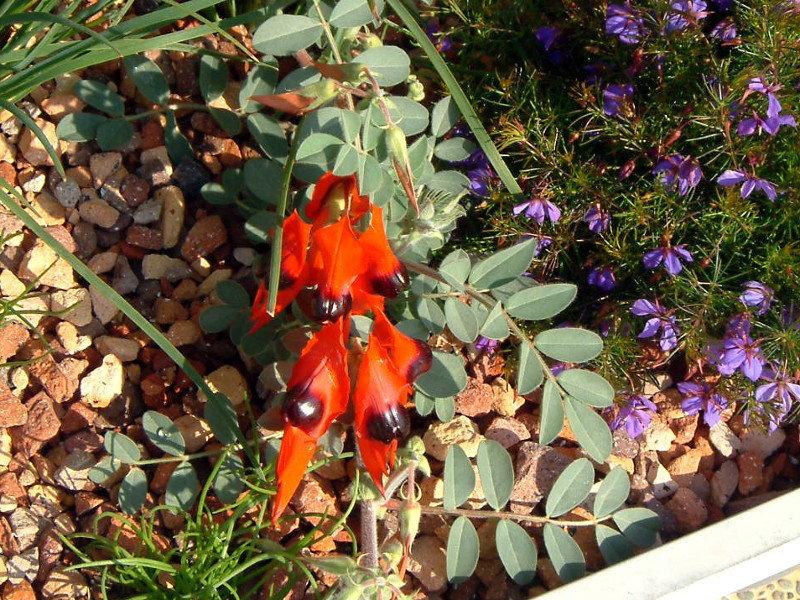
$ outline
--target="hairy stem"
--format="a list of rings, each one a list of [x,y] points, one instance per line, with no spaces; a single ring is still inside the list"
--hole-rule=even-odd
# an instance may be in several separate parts
[[[532,523],[549,523],[560,526],[579,527],[595,526],[600,523],[612,519],[611,515],[598,519],[589,519],[572,521],[527,514],[520,514],[508,511],[461,509],[447,509],[439,507],[420,505],[422,514],[475,518],[495,518],[499,519],[503,518]],[[384,504],[385,507],[394,510],[401,510],[405,503],[394,499],[387,499]]]

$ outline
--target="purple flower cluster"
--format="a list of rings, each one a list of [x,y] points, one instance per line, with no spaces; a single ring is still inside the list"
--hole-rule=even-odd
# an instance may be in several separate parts
[[[641,339],[645,339],[653,337],[660,332],[660,336],[659,345],[663,351],[670,351],[677,347],[680,333],[675,317],[670,314],[659,304],[657,298],[654,302],[644,299],[639,299],[634,302],[630,310],[634,315],[641,316],[648,316],[652,317],[647,321],[643,330],[637,337]]]
[[[766,180],[762,179],[738,169],[727,170],[718,176],[717,183],[724,187],[730,187],[742,183],[740,194],[743,199],[747,198],[753,191],[763,191],[772,202],[777,198],[777,192],[774,184]]]
[[[685,249],[685,243],[677,246],[672,246],[668,245],[649,251],[644,254],[643,261],[644,266],[648,269],[654,269],[663,263],[665,269],[670,276],[673,277],[679,274],[683,268],[682,262],[693,262],[693,258],[690,252]]]
[[[677,189],[680,196],[683,197],[687,194],[690,188],[695,188],[703,177],[702,171],[699,164],[696,160],[692,160],[690,156],[684,157],[680,154],[674,154],[659,160],[652,172],[654,174],[660,174],[662,184],[667,191],[673,191]]]
[[[782,87],[778,84],[768,85],[760,77],[751,79],[745,96],[751,92],[755,92],[768,96],[767,119],[763,118],[752,110],[753,117],[744,119],[737,125],[737,133],[741,136],[748,136],[758,132],[765,131],[771,136],[776,136],[781,126],[797,127],[793,115],[781,115],[782,107],[775,93]]]
[[[628,1],[624,5],[614,4],[609,4],[606,10],[605,32],[610,35],[617,35],[623,44],[633,45],[637,44],[647,32],[643,21],[638,11],[632,8]]]
[[[726,398],[719,394],[708,384],[704,382],[681,382],[677,384],[678,390],[684,397],[681,403],[682,410],[688,415],[697,414],[700,410],[704,411],[703,420],[711,428],[721,420],[721,411],[727,408],[728,403]]]
[[[613,84],[607,87],[603,92],[603,113],[608,116],[613,116],[617,115],[624,105],[632,99],[633,95],[633,86],[630,84],[621,85]]]
[[[611,430],[617,430],[624,426],[629,436],[633,439],[637,438],[646,430],[650,423],[652,414],[657,413],[657,408],[655,404],[645,396],[640,394],[633,394],[626,392],[619,392],[622,397],[621,403],[617,404],[616,413],[610,424]]]

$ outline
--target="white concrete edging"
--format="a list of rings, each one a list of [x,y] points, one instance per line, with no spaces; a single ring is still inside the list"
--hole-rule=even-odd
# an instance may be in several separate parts
[[[724,596],[753,585],[800,565],[800,490],[794,490],[746,511],[566,585],[538,597],[544,600],[612,599],[617,600],[718,600]]]

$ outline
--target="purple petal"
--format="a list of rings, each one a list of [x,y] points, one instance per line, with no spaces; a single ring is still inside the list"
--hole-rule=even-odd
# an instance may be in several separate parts
[[[753,192],[756,186],[756,180],[752,179],[748,179],[743,185],[741,189],[741,198],[745,199]]]
[[[655,249],[648,252],[644,254],[643,259],[643,263],[646,268],[650,269],[654,269],[658,267],[661,263],[664,257],[664,249]]]
[[[756,130],[757,125],[757,121],[753,118],[748,118],[750,119],[745,119],[740,122],[737,127],[737,134],[740,136],[748,136],[754,134]],[[721,185],[727,185],[722,183],[718,180]]]
[[[756,182],[756,189],[759,189],[765,193],[770,200],[774,202],[776,198],[777,194],[775,186],[772,183],[762,179]]]
[[[654,336],[659,330],[661,326],[661,318],[652,318],[646,322],[645,326],[643,330],[638,336],[638,338],[643,339],[649,338]]]
[[[710,428],[715,426],[721,419],[720,409],[717,405],[712,402],[708,402],[705,408],[704,415],[704,421]]]
[[[658,306],[649,300],[643,299],[639,299],[633,303],[630,312],[637,316],[654,315],[662,314]]]
[[[693,258],[690,252],[681,246],[676,246],[671,249],[679,256],[679,258],[684,262],[693,262]]]
[[[788,382],[784,384],[788,392],[794,397],[796,401],[800,401],[800,385]]]
[[[560,219],[561,215],[561,210],[549,201],[545,201],[545,209],[547,216],[551,222],[556,223]]]
[[[685,396],[701,396],[705,393],[703,387],[696,383],[691,381],[686,382],[679,382],[676,386],[681,394]]]
[[[512,212],[514,216],[517,216],[527,209],[529,205],[529,202],[524,202],[520,204],[519,204],[514,207]]]
[[[773,118],[779,115],[782,108],[777,98],[774,94],[770,93],[768,95],[768,106],[767,115],[769,118]]]
[[[746,180],[746,176],[743,172],[736,170],[725,170],[717,179],[718,184],[724,187],[729,187]]]
[[[776,395],[778,387],[777,383],[772,383],[764,385],[758,386],[755,391],[755,397],[757,401],[762,403],[771,401]]]
[[[749,355],[746,358],[740,367],[742,374],[752,381],[757,381],[761,375],[763,367],[762,361],[755,356]]]
[[[679,259],[673,251],[675,249],[670,249],[666,254],[664,261],[664,265],[667,272],[672,276],[676,276],[681,272],[683,268],[681,263]]]
[[[734,370],[737,368],[746,360],[747,356],[746,352],[740,348],[733,348],[725,351],[721,360],[721,364],[730,369]]]
[[[681,402],[681,408],[685,414],[690,415],[697,414],[703,407],[703,403],[702,399],[698,396],[690,396],[692,397],[684,398]]]
[[[780,125],[779,118],[772,117],[765,120],[761,121],[761,125],[764,131],[766,131],[770,136],[774,136],[778,132]]]

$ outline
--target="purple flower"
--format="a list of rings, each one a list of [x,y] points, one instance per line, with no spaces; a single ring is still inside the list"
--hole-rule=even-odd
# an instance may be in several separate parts
[[[788,413],[792,406],[793,402],[800,402],[800,385],[792,381],[785,370],[775,365],[764,367],[762,378],[769,383],[757,387],[755,391],[755,397],[758,402],[763,403],[771,402],[775,400],[782,404],[783,414]]]
[[[764,360],[757,342],[750,337],[750,321],[746,318],[737,317],[729,327],[722,341],[721,350],[718,362],[718,372],[725,376],[731,376],[737,369],[751,381],[757,381],[762,373]]]
[[[558,28],[549,26],[538,27],[535,33],[535,37],[543,46],[549,60],[555,64],[562,64],[564,57],[564,51],[557,49],[562,37],[562,32]]]
[[[683,197],[688,193],[689,189],[697,186],[703,176],[699,163],[692,160],[690,156],[685,158],[680,154],[674,154],[661,159],[652,170],[652,174],[661,174],[661,180],[662,184],[667,191],[673,191],[677,188],[680,196]]]
[[[583,222],[587,222],[590,230],[595,233],[600,233],[608,229],[610,222],[610,214],[599,207],[599,205],[594,205],[588,210]]]
[[[625,392],[621,392],[623,399],[618,407],[616,415],[609,425],[615,431],[624,425],[627,433],[633,439],[639,437],[649,425],[651,419],[651,415],[657,412],[657,406],[643,395],[639,394],[632,394]]]
[[[538,242],[536,249],[534,251],[534,257],[538,257],[544,250],[552,245],[552,238],[548,236],[540,236]]]
[[[717,183],[724,187],[730,187],[739,183],[743,183],[741,190],[741,197],[746,198],[755,190],[763,191],[771,201],[775,201],[777,194],[775,185],[767,180],[761,179],[737,169],[738,170],[725,170],[717,179]]]
[[[480,352],[481,350],[487,354],[492,354],[500,344],[500,340],[496,340],[488,338],[480,335],[475,343],[475,349]]]
[[[776,135],[781,126],[797,127],[793,115],[781,115],[782,107],[775,93],[783,87],[779,84],[766,84],[761,77],[751,79],[748,85],[748,89],[743,98],[752,91],[768,96],[767,119],[763,118],[753,111],[753,117],[741,121],[737,127],[737,133],[741,136],[747,136],[752,135],[756,132],[766,131],[771,136]]]
[[[466,175],[470,181],[470,188],[472,195],[485,198],[490,197],[494,183],[495,175],[487,157],[481,149],[477,149],[465,160],[457,163],[453,163],[466,169]]]
[[[611,84],[603,93],[603,111],[606,116],[616,116],[624,104],[632,98],[633,94],[633,87],[630,83],[622,86],[615,84]]]
[[[452,45],[450,40],[447,36],[442,34],[439,26],[435,21],[430,21],[426,26],[426,33],[428,37],[440,53],[446,53],[451,49]]]
[[[701,409],[704,410],[704,422],[711,428],[721,420],[720,412],[727,407],[727,399],[718,394],[706,383],[686,382],[681,382],[677,384],[678,390],[684,397],[681,403],[682,410],[688,415],[697,414]]]
[[[695,25],[709,14],[706,10],[707,6],[705,0],[675,0],[671,6],[674,12],[668,14],[666,20],[666,32],[672,32],[685,29],[690,24]]]
[[[550,51],[560,34],[560,32],[557,28],[549,26],[542,26],[537,29],[535,33],[536,38],[543,46],[546,51]]]
[[[737,36],[736,28],[734,22],[729,18],[725,18],[714,26],[710,33],[711,36],[725,42],[729,42],[735,40]]]
[[[518,205],[513,208],[513,212],[514,216],[519,216],[523,211],[527,218],[534,219],[540,226],[546,218],[555,224],[561,218],[561,211],[547,199],[539,197],[534,197],[529,200]]]
[[[610,292],[616,285],[616,278],[610,267],[607,267],[602,270],[594,267],[590,269],[588,276],[588,284],[597,287],[604,292]]]
[[[635,301],[630,310],[634,315],[641,316],[650,316],[654,317],[647,321],[643,330],[637,337],[641,339],[651,338],[661,331],[661,335],[659,343],[662,350],[667,351],[673,350],[678,344],[677,336],[681,334],[674,316],[669,315],[665,309],[659,305],[658,301],[652,302],[645,299],[640,299]]]
[[[642,35],[646,33],[646,29],[642,20],[638,13],[626,2],[624,6],[616,4],[610,4],[606,10],[606,15],[605,32],[610,35],[617,35],[622,43],[632,45],[636,44],[641,40]]]
[[[748,281],[744,283],[745,291],[739,298],[742,303],[749,307],[759,307],[755,314],[760,315],[764,314],[769,308],[774,296],[774,290],[757,281]]]
[[[663,262],[665,268],[669,275],[674,277],[682,271],[683,267],[682,262],[693,262],[693,258],[690,252],[685,249],[685,243],[678,246],[666,246],[649,251],[644,254],[643,260],[644,266],[648,269],[655,269]]]

